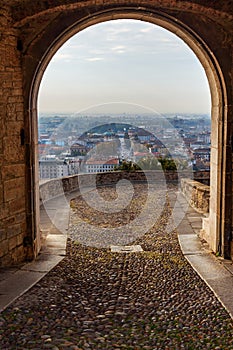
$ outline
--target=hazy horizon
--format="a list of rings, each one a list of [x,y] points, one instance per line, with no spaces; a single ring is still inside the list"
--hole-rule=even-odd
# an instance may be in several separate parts
[[[121,116],[121,117],[125,115],[128,116],[132,116],[139,115],[139,112],[128,112],[130,113],[125,112],[119,113],[115,112],[107,111],[103,113],[76,113],[65,111],[40,111],[39,116],[40,117],[41,115],[46,116],[52,116],[50,115],[57,116],[61,115],[63,116],[76,117],[74,116],[92,117],[105,116],[105,114],[113,117],[114,116]],[[191,112],[187,113],[181,112],[177,112],[161,113],[161,114],[150,112],[152,113],[148,113],[144,112],[146,113],[140,113],[140,116],[144,116],[142,115],[149,116],[157,116],[176,117],[174,116],[181,117],[186,117],[191,118],[194,116],[205,116],[211,119],[211,115],[208,113],[193,113]]]

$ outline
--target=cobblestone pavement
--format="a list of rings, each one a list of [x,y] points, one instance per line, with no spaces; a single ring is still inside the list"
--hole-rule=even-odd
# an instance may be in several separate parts
[[[144,235],[136,239],[134,244],[141,244],[144,251],[140,253],[111,253],[109,249],[86,246],[77,240],[79,228],[77,216],[94,224],[95,216],[99,226],[116,225],[118,218],[113,215],[107,225],[105,218],[100,219],[82,200],[74,200],[71,204],[72,210],[69,240],[65,259],[29,291],[18,299],[0,315],[0,346],[1,350],[16,349],[50,349],[57,350],[74,349],[132,350],[181,349],[233,349],[233,335],[232,320],[211,291],[190,266],[182,254],[179,246],[176,230],[166,233],[165,226],[170,214],[169,203],[165,205],[160,216],[160,220]],[[111,189],[102,189],[102,195],[109,199],[115,192]],[[139,193],[138,200],[142,204],[143,185],[136,185]],[[129,206],[122,217],[125,221],[125,215],[129,218],[131,209],[137,210]]]

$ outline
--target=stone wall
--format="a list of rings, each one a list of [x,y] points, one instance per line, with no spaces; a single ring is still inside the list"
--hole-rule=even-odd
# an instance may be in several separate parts
[[[196,181],[209,186],[210,184],[210,171],[195,171],[193,174],[193,179]]]
[[[178,177],[177,172],[168,172],[164,173],[163,171],[150,171],[124,172],[118,171],[120,172],[110,172],[94,174],[83,174],[65,177],[61,179],[53,179],[43,183],[40,186],[40,201],[41,203],[57,196],[63,195],[75,191],[79,191],[79,186],[82,186],[82,188],[87,188],[93,186],[93,185],[97,187],[102,186],[115,185],[119,181],[125,179],[131,181],[132,183],[137,182],[157,182],[161,181],[172,182],[177,183]]]
[[[191,206],[200,213],[208,213],[209,211],[210,188],[209,186],[201,183],[194,180],[183,178],[185,179],[181,179],[181,190]]]
[[[70,176],[59,179],[52,179],[47,181],[43,181],[40,185],[40,203],[41,203],[57,196],[60,196],[75,191],[79,191],[79,186],[82,186],[82,188],[87,188],[93,185],[93,183],[97,187],[102,186],[115,185],[119,181],[124,179],[128,180],[132,182],[156,182],[165,181],[168,183],[174,182],[173,183],[178,185],[178,179],[180,183],[180,178],[185,178],[190,175],[190,172],[184,172],[179,173],[172,171],[162,172],[164,171],[149,171],[123,172],[110,172],[94,174],[82,174]],[[201,174],[201,177],[199,172],[195,172],[193,175],[195,180],[200,178],[204,181],[209,182],[209,173],[207,172]],[[199,182],[195,181],[194,182],[201,185]]]
[[[0,7],[0,80],[1,78],[0,87],[0,266],[3,265],[13,264],[25,259],[28,253],[28,249],[25,245],[27,233],[26,230],[26,191],[25,193],[26,173],[25,143],[24,132],[24,107],[23,100],[22,71],[20,58],[20,54],[17,48],[18,42],[18,31],[11,27],[9,14],[7,6]]]
[[[132,182],[159,181],[164,181],[164,177],[163,172],[158,171],[154,172],[146,172],[146,176],[144,172],[136,171],[138,172],[110,172],[94,174],[83,174],[65,177],[61,179],[53,179],[43,183],[40,186],[40,201],[41,203],[57,196],[63,195],[75,191],[79,191],[79,186],[87,189],[92,186],[96,186],[97,187],[102,186],[115,185],[119,181],[123,179],[128,180]],[[169,174],[170,180],[172,177],[175,181],[177,178],[177,174],[173,172]]]

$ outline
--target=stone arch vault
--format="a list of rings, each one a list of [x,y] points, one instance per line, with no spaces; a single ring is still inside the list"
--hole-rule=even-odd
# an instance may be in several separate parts
[[[232,255],[232,90],[232,11],[231,1],[216,2],[195,0],[180,1],[174,0],[158,0],[142,1],[112,0],[108,1],[42,0],[38,2],[11,0],[7,2],[0,0],[0,137],[0,166],[0,266],[35,258],[40,248],[38,218],[39,207],[37,169],[37,97],[40,81],[44,70],[57,49],[70,37],[87,26],[112,19],[129,18],[147,21],[160,25],[173,32],[183,39],[195,53],[203,65],[210,84],[212,103],[212,142],[211,165],[211,193],[209,222],[205,237],[214,252],[218,252],[224,257],[229,259]]]

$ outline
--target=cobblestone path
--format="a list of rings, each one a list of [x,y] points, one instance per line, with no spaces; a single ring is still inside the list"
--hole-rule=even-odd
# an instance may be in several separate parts
[[[144,235],[136,239],[134,244],[141,244],[143,253],[111,253],[109,249],[86,246],[77,240],[77,232],[80,228],[77,223],[77,216],[88,221],[95,219],[95,213],[79,199],[71,202],[72,210],[69,240],[65,259],[34,287],[16,301],[0,315],[0,350],[17,349],[61,349],[92,349],[115,350],[119,349],[138,350],[153,350],[162,349],[166,350],[233,349],[233,335],[232,320],[211,291],[193,270],[181,253],[176,230],[166,233],[165,226],[170,214],[169,203],[165,205],[157,223]],[[138,185],[138,200],[141,204],[142,185]],[[103,195],[111,196],[111,189],[101,189]],[[106,226],[103,217],[98,224]],[[112,216],[112,224],[116,217]],[[128,207],[128,213],[133,208]]]

